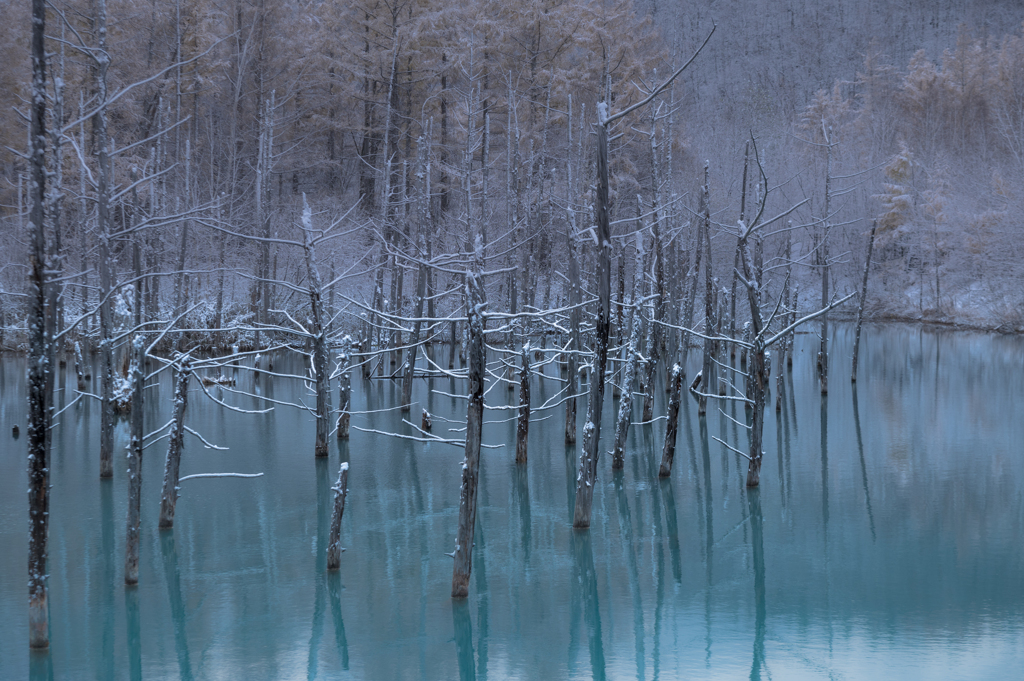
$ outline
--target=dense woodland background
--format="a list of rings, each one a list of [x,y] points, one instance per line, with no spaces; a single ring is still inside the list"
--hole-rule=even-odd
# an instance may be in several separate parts
[[[716,287],[728,291],[744,189],[747,211],[767,191],[769,216],[809,200],[765,235],[766,305],[780,294],[789,260],[804,309],[817,304],[824,238],[833,292],[857,289],[873,219],[879,221],[867,310],[876,317],[905,317],[1013,329],[1024,329],[1024,246],[1018,221],[1024,207],[1024,6],[1015,0],[789,0],[685,3],[566,0],[439,2],[357,0],[341,3],[294,0],[140,2],[107,1],[108,117],[113,157],[108,226],[114,282],[131,279],[132,243],[141,245],[146,319],[168,319],[187,309],[185,328],[250,328],[221,335],[224,343],[252,339],[251,322],[271,323],[276,309],[308,312],[309,298],[281,283],[307,287],[305,253],[282,242],[301,240],[300,217],[305,193],[318,229],[342,221],[316,251],[335,330],[356,332],[362,304],[412,316],[418,260],[432,260],[428,286],[440,316],[463,309],[458,254],[467,252],[473,224],[482,228],[489,270],[486,282],[491,310],[556,307],[568,297],[567,248],[580,248],[585,281],[593,269],[594,105],[606,95],[619,111],[691,56],[715,24],[716,32],[695,62],[659,101],[616,126],[611,151],[613,235],[626,282],[643,262],[633,257],[633,232],[659,233],[668,319],[679,322],[686,290],[702,285],[692,267],[706,161]],[[54,2],[48,17],[48,131],[63,125],[59,160],[50,143],[49,238],[63,287],[60,328],[97,307],[99,167],[95,117],[78,120],[100,105],[97,13],[104,2]],[[5,348],[24,343],[28,213],[27,118],[30,83],[28,3],[4,0],[0,36],[0,88],[6,95],[0,115],[0,317]],[[769,187],[753,169],[743,185],[744,155],[753,137]],[[832,142],[831,203],[826,215],[826,138]],[[114,311],[128,327],[128,288]],[[98,323],[90,317],[79,330],[94,334]],[[416,225],[425,226],[426,243],[417,244]]]

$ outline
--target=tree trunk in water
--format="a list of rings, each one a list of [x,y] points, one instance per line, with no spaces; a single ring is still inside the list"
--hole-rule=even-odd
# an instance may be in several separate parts
[[[638,360],[638,348],[640,340],[642,323],[639,309],[642,287],[642,272],[636,271],[634,281],[633,302],[628,313],[631,324],[630,338],[627,350],[627,359],[622,381],[622,390],[617,417],[615,436],[612,454],[612,469],[617,470],[622,469],[624,465],[624,447],[630,424],[632,412],[632,395]],[[637,263],[641,262],[638,256]]]
[[[84,362],[80,343],[76,341],[74,346],[75,352],[75,362],[74,366],[77,379],[77,388],[79,392],[85,392],[89,388],[85,378],[84,369]]]
[[[579,354],[582,349],[580,327],[581,311],[578,307],[581,301],[579,265],[577,255],[574,234],[571,230],[569,236],[569,254],[570,304],[573,308],[570,313],[571,327],[568,352],[566,353],[567,365],[567,393],[571,396],[566,403],[565,422],[565,444],[575,444],[576,436],[577,400],[575,396],[579,388]]]
[[[759,483],[760,470],[762,461],[762,445],[765,402],[765,393],[768,378],[766,372],[765,349],[759,332],[754,341],[754,346],[749,353],[749,372],[752,396],[752,417],[749,462],[746,483],[746,487],[757,487]]]
[[[128,458],[128,470],[129,482],[126,536],[125,581],[126,585],[136,585],[139,579],[139,539],[142,481],[141,477],[143,428],[143,359],[144,349],[142,336],[136,336],[133,342],[133,357],[130,372],[132,383],[131,412],[131,435]]]
[[[348,335],[342,339],[342,349],[338,356],[339,366],[338,370],[339,380],[339,416],[337,422],[337,439],[348,439],[350,428],[351,382],[350,370],[351,362],[351,350],[355,350],[355,343]]]
[[[680,366],[677,364],[673,366],[671,378],[671,390],[668,408],[666,432],[666,437],[663,452],[663,456],[659,472],[659,477],[670,477],[674,456],[680,404],[680,397],[682,382],[682,372]]]
[[[486,304],[485,294],[479,271],[482,261],[482,249],[478,243],[477,256],[477,271],[467,274],[468,301],[467,320],[468,327],[469,385],[465,455],[462,471],[459,520],[454,557],[451,595],[454,599],[467,597],[472,563],[472,548],[475,525],[477,490],[480,462],[480,450],[484,401],[483,397],[485,366],[483,319],[483,310]]]
[[[714,333],[715,325],[714,284],[712,273],[710,231],[710,215],[709,200],[708,167],[705,163],[705,180],[703,191],[704,214],[703,219],[703,231],[705,254],[705,321],[704,325],[705,333],[703,363],[701,375],[701,394],[698,398],[698,415],[706,415],[707,394],[711,394],[714,389],[712,357],[714,353],[714,341],[710,339]]]
[[[114,413],[112,400],[113,390],[113,349],[111,345],[111,300],[110,211],[109,206],[111,187],[111,165],[108,147],[107,128],[107,116],[105,106],[101,106],[94,118],[94,130],[98,153],[97,176],[97,213],[99,237],[100,321],[100,334],[101,366],[100,373],[101,395],[100,450],[100,478],[109,478],[113,476],[113,429]],[[107,69],[110,61],[106,51],[106,0],[97,0],[95,4],[96,30],[99,40],[99,50],[96,88],[98,101],[105,105],[107,97]]]
[[[315,374],[316,394],[317,399],[315,457],[328,456],[328,440],[330,405],[329,385],[330,381],[325,319],[322,300],[322,284],[316,264],[316,259],[312,234],[311,211],[303,194],[304,207],[302,217],[305,253],[313,324],[313,370]]]
[[[584,427],[584,445],[581,453],[574,512],[573,527],[581,529],[590,527],[593,490],[596,481],[599,447],[610,324],[610,297],[611,242],[608,212],[609,194],[608,165],[608,104],[598,103],[597,150],[597,183],[596,210],[597,264],[596,283],[598,298],[595,332],[595,355],[590,380],[587,421]]]
[[[867,254],[862,282],[862,287],[855,329],[855,337],[852,360],[851,381],[856,383],[857,377],[858,358],[859,352],[859,346],[868,279],[871,262],[874,241],[877,223],[873,222],[870,234]]]
[[[528,437],[530,413],[530,385],[529,381],[530,373],[529,344],[525,344],[522,350],[522,364],[520,372],[520,385],[519,406],[517,428],[516,453],[515,460],[517,464],[526,464],[527,460]]]
[[[46,377],[49,372],[47,345],[53,340],[48,338],[44,319],[47,281],[45,257],[44,204],[46,172],[45,159],[45,138],[46,98],[44,37],[46,8],[45,0],[33,0],[31,54],[33,72],[31,120],[30,160],[32,176],[30,188],[31,195],[30,306],[29,318],[30,348],[28,377],[29,407],[28,434],[28,509],[29,513],[28,556],[29,647],[38,649],[49,647],[49,621],[47,576],[47,548],[49,509],[49,453],[47,449],[47,436],[51,418],[47,408]]]
[[[347,482],[349,466],[348,461],[340,464],[340,470],[338,482],[332,489],[334,493],[334,503],[327,552],[327,570],[339,569],[342,549],[340,545],[340,537],[341,523],[347,495]]]
[[[181,453],[183,447],[184,419],[187,406],[188,386],[191,368],[191,360],[186,356],[177,363],[177,377],[174,396],[174,417],[171,427],[163,483],[159,521],[159,528],[163,529],[173,527],[177,499]]]

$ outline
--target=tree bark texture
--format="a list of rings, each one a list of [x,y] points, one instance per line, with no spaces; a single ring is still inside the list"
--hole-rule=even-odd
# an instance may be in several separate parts
[[[861,292],[858,309],[852,360],[851,381],[856,382],[858,365],[859,347],[867,287],[877,223],[873,222],[870,234],[867,255],[863,275]]]
[[[465,453],[462,472],[459,519],[454,557],[451,594],[453,598],[467,598],[472,564],[472,551],[475,523],[484,401],[484,384],[485,366],[483,316],[486,300],[482,281],[478,272],[467,273],[468,301],[467,319],[469,332],[468,352],[469,366],[469,393]],[[481,249],[478,244],[477,256],[479,264],[482,260]]]
[[[326,322],[322,299],[322,285],[316,262],[314,243],[312,237],[311,211],[303,196],[304,205],[302,218],[304,235],[305,257],[308,277],[312,316],[313,354],[312,358],[316,389],[316,427],[315,456],[319,457],[328,455],[328,440],[330,405],[330,385],[329,366],[326,331]]]
[[[347,483],[349,466],[348,462],[341,462],[339,478],[336,484],[332,489],[334,493],[334,501],[327,553],[327,570],[339,569],[342,549],[340,545],[340,537],[341,523],[347,495]]]
[[[342,340],[342,349],[338,356],[339,396],[339,416],[337,422],[337,439],[348,439],[350,431],[351,383],[350,369],[352,352],[356,349],[355,341],[346,335]]]
[[[528,438],[530,414],[530,373],[529,344],[522,348],[522,364],[520,372],[520,387],[515,460],[517,464],[527,464]]]
[[[186,356],[178,361],[176,367],[177,375],[174,396],[174,413],[170,433],[163,483],[159,521],[159,528],[163,529],[173,527],[177,497],[181,455],[183,446],[184,418],[187,406],[188,384],[191,371],[191,360]]]
[[[125,582],[128,586],[137,584],[139,579],[139,538],[141,507],[143,424],[143,360],[144,348],[142,336],[136,336],[133,341],[133,356],[130,371],[132,385],[130,433],[130,443],[128,449],[128,502],[126,535]]]
[[[675,447],[678,425],[678,418],[680,406],[680,398],[682,382],[682,369],[677,363],[672,369],[671,380],[671,389],[667,416],[666,437],[663,450],[663,456],[659,472],[660,477],[670,477],[675,451]]]
[[[579,466],[573,524],[574,528],[581,529],[590,527],[593,490],[596,481],[604,390],[604,381],[607,362],[610,321],[610,297],[611,243],[608,207],[609,202],[607,104],[601,102],[598,107],[597,144],[597,180],[596,215],[597,261],[596,285],[598,294],[598,301],[595,328],[595,355],[590,379],[587,422],[584,427],[584,443]]]
[[[49,642],[47,568],[47,550],[49,507],[49,453],[47,449],[47,437],[50,421],[46,391],[46,377],[49,372],[47,344],[53,341],[48,337],[44,318],[47,280],[45,257],[44,206],[46,173],[45,160],[45,140],[46,96],[44,39],[46,6],[45,0],[32,0],[32,17],[31,60],[33,68],[30,154],[31,176],[30,192],[31,198],[30,219],[31,223],[29,327],[30,337],[28,380],[28,509],[29,513],[28,556],[29,648],[48,648]]]

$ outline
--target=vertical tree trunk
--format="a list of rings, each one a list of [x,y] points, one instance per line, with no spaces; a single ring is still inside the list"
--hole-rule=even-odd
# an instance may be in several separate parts
[[[142,336],[137,335],[133,340],[133,357],[130,371],[132,386],[130,431],[131,431],[128,459],[128,503],[126,536],[125,581],[126,585],[136,585],[139,579],[139,538],[141,505],[143,424],[143,360],[144,348]]]
[[[327,570],[339,569],[342,549],[340,545],[340,537],[341,523],[347,495],[347,482],[349,466],[348,462],[341,462],[338,483],[331,489],[334,493],[334,501],[327,553]]]
[[[161,498],[161,506],[158,525],[161,529],[173,527],[177,497],[181,454],[183,446],[184,418],[187,406],[188,386],[191,369],[191,359],[186,356],[179,359],[176,363],[177,376],[174,395],[174,413],[170,433]]]
[[[573,225],[568,236],[569,264],[569,277],[570,281],[569,302],[572,307],[570,314],[570,338],[566,355],[567,363],[567,393],[570,397],[566,403],[565,422],[565,444],[574,444],[576,439],[577,401],[576,397],[579,387],[579,358],[582,348],[580,328],[581,312],[579,308],[581,300],[580,281],[580,274],[575,242],[575,230]]]
[[[829,263],[829,244],[831,197],[831,183],[832,161],[831,149],[832,145],[828,130],[826,130],[826,170],[824,216],[822,220],[822,231],[819,255],[821,271],[821,308],[828,307],[830,270]],[[820,395],[826,395],[828,391],[828,311],[822,315],[820,342],[820,347],[818,355],[818,364],[820,376]]]
[[[581,529],[590,527],[593,490],[596,481],[599,447],[610,324],[610,299],[611,239],[608,213],[609,193],[608,164],[608,103],[598,103],[597,145],[597,185],[596,208],[597,266],[596,281],[598,300],[595,330],[595,355],[590,380],[587,421],[584,427],[584,445],[581,453],[574,512],[573,527]]]
[[[468,302],[467,319],[469,334],[469,392],[465,454],[462,470],[459,519],[454,557],[451,595],[454,599],[467,597],[472,563],[472,551],[476,512],[477,491],[480,463],[480,450],[484,401],[483,397],[485,368],[483,320],[483,313],[486,303],[485,293],[479,274],[479,269],[482,265],[482,245],[477,243],[477,271],[467,273]]]
[[[517,426],[516,453],[515,460],[517,464],[527,464],[528,437],[530,414],[530,385],[529,380],[530,376],[529,343],[522,348],[522,364],[520,372],[520,383],[519,406]]]
[[[302,222],[304,237],[304,246],[312,315],[313,353],[312,364],[315,377],[317,405],[316,410],[316,426],[315,457],[328,456],[328,440],[330,405],[329,387],[330,383],[326,330],[326,326],[322,300],[322,285],[316,262],[315,248],[312,235],[311,211],[303,194],[303,207]]]
[[[706,415],[707,399],[706,395],[713,394],[714,384],[712,378],[714,371],[713,359],[715,343],[711,338],[716,327],[714,297],[714,281],[712,275],[710,231],[709,184],[709,167],[705,164],[705,180],[703,191],[704,212],[703,217],[703,231],[705,255],[705,318],[704,327],[705,333],[703,363],[701,378],[701,394],[698,398],[698,415]]]
[[[868,279],[871,262],[874,241],[877,223],[873,222],[870,234],[867,254],[862,282],[862,286],[855,329],[855,336],[852,361],[851,381],[856,383],[857,377],[858,358],[859,352],[859,346]]]
[[[100,339],[101,361],[100,377],[101,391],[100,458],[100,478],[110,478],[113,474],[113,429],[114,413],[112,400],[113,390],[113,349],[111,345],[111,296],[112,292],[110,242],[110,219],[111,165],[108,146],[106,101],[107,97],[107,71],[109,64],[106,41],[106,0],[95,0],[96,31],[99,37],[97,56],[97,97],[102,106],[94,118],[94,128],[98,157],[97,180],[97,208],[99,237],[100,319]]]
[[[659,477],[666,477],[670,476],[674,457],[680,404],[680,396],[682,381],[682,372],[680,367],[677,363],[672,369],[671,380],[671,389],[667,416],[666,437],[663,450],[663,456],[659,472]]]
[[[28,557],[29,648],[47,648],[49,644],[47,569],[47,550],[49,507],[49,455],[47,441],[50,419],[45,388],[46,376],[49,372],[47,344],[53,341],[48,338],[44,319],[47,281],[45,257],[44,206],[46,173],[45,160],[45,139],[46,95],[44,42],[46,5],[45,0],[32,0],[32,17],[31,60],[33,72],[32,91],[30,157],[31,175],[30,192],[31,196],[30,305],[29,317],[30,347],[28,382],[29,399],[28,444],[28,508],[29,512]]]
[[[339,396],[339,416],[337,422],[337,439],[348,439],[350,430],[351,382],[350,370],[351,362],[351,352],[356,349],[354,341],[347,334],[341,341],[342,348],[338,356]]]
[[[427,253],[425,233],[431,219],[429,200],[429,181],[430,167],[428,159],[428,141],[422,135],[418,142],[419,149],[416,174],[418,178],[418,222],[416,245],[416,257],[419,262],[418,270],[414,327],[406,355],[407,359],[402,390],[401,411],[410,411],[414,372],[422,328],[422,319],[426,290],[428,270],[425,258]]]
[[[614,443],[612,453],[612,468],[616,470],[622,469],[624,465],[624,448],[630,425],[632,413],[632,396],[637,367],[639,345],[642,325],[639,304],[643,288],[643,274],[640,270],[642,238],[638,232],[636,240],[638,246],[632,299],[628,314],[631,330],[627,351],[627,357],[622,382],[622,391],[617,418]]]

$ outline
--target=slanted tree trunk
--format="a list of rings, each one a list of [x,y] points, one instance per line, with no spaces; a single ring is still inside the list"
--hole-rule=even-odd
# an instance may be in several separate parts
[[[172,528],[174,520],[179,489],[178,485],[184,430],[184,417],[187,406],[188,386],[191,369],[191,359],[186,355],[176,362],[177,375],[174,396],[174,414],[170,432],[161,499],[161,506],[158,525],[160,529]]]
[[[130,372],[132,387],[130,431],[131,435],[128,458],[128,503],[126,536],[125,581],[126,585],[136,585],[139,580],[139,539],[141,504],[143,424],[143,361],[144,347],[142,337],[137,335],[133,341],[133,356]]]
[[[871,263],[873,244],[876,232],[877,223],[873,222],[870,234],[867,255],[863,275],[861,293],[858,307],[857,320],[855,328],[855,336],[852,360],[851,381],[856,383],[858,362],[859,346],[868,279]]]
[[[522,364],[520,372],[520,383],[519,406],[517,426],[516,453],[516,464],[527,464],[527,457],[529,424],[530,416],[530,385],[529,380],[530,376],[529,343],[523,345],[522,354]]]
[[[340,465],[339,480],[332,489],[334,493],[334,501],[327,553],[327,570],[339,569],[342,549],[340,545],[340,537],[341,523],[347,495],[347,482],[349,466],[349,462],[342,462]]]
[[[467,598],[472,562],[472,551],[476,512],[477,491],[480,463],[480,450],[484,401],[483,397],[485,368],[483,314],[486,303],[485,294],[479,271],[482,266],[482,247],[478,243],[476,271],[467,274],[468,301],[467,320],[468,327],[469,385],[465,455],[462,470],[459,519],[455,549],[453,554],[452,598]]]
[[[47,287],[47,269],[45,260],[44,207],[46,174],[45,159],[45,141],[46,95],[44,42],[46,5],[45,0],[32,0],[32,17],[31,60],[33,72],[32,91],[30,156],[31,178],[30,190],[31,198],[30,218],[31,224],[29,326],[28,413],[28,509],[29,513],[28,560],[29,647],[39,649],[49,647],[49,621],[47,576],[47,550],[49,507],[49,454],[47,447],[50,416],[46,391],[46,376],[50,372],[47,331],[44,319]]]
[[[573,523],[574,528],[582,529],[590,527],[593,490],[596,482],[599,447],[610,324],[610,298],[611,242],[608,211],[609,195],[608,162],[608,132],[609,118],[608,103],[598,103],[597,148],[597,171],[596,222],[597,262],[596,283],[598,299],[595,327],[595,354],[590,378],[587,421],[584,427],[584,443],[580,458]]]
[[[678,424],[678,417],[680,405],[680,397],[682,382],[682,372],[680,367],[677,363],[672,369],[671,380],[671,389],[667,416],[666,437],[663,450],[663,456],[659,472],[659,477],[670,477],[674,456]]]

